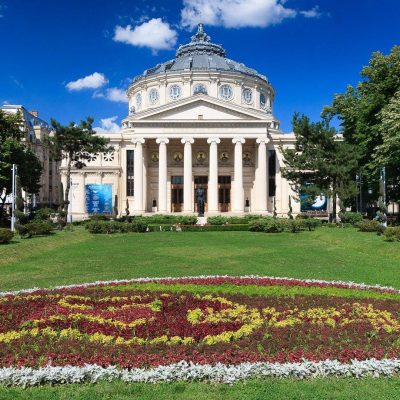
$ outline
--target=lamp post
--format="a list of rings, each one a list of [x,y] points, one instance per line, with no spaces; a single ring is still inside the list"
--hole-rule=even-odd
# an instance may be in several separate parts
[[[14,231],[15,231],[15,216],[16,196],[16,182],[17,168],[16,164],[13,164],[12,167],[12,200],[11,219],[11,230]]]

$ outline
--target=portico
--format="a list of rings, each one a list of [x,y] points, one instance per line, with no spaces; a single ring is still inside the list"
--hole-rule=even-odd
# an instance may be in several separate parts
[[[134,145],[134,213],[153,212],[165,213],[174,212],[192,213],[196,211],[194,192],[198,185],[202,185],[206,190],[206,211],[208,215],[223,212],[242,214],[246,211],[268,213],[268,186],[269,174],[267,160],[269,156],[267,147],[269,140],[267,136],[253,137],[236,136],[232,137],[211,135],[207,138],[195,134],[182,137],[169,137],[165,135],[154,138],[135,137],[131,140]]]

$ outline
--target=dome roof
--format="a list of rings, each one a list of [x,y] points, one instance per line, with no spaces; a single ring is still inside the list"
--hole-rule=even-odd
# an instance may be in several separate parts
[[[134,78],[133,83],[137,82],[143,78],[152,76],[163,73],[183,71],[205,71],[210,70],[219,71],[234,72],[253,77],[256,77],[268,82],[267,77],[260,74],[255,70],[247,67],[243,64],[226,58],[225,53],[225,49],[220,45],[212,43],[210,37],[203,31],[203,24],[199,24],[197,33],[191,38],[191,42],[187,44],[179,46],[175,59],[159,64],[152,68],[148,69],[142,74]]]

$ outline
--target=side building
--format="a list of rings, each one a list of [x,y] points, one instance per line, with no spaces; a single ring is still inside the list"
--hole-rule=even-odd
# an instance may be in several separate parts
[[[35,194],[23,193],[27,205],[34,208],[39,207],[54,207],[59,204],[61,192],[60,163],[52,159],[50,153],[47,143],[47,139],[51,134],[52,131],[50,125],[45,121],[40,119],[37,111],[28,111],[23,105],[2,105],[1,110],[7,113],[13,114],[20,113],[24,124],[21,128],[25,132],[24,141],[29,148],[36,154],[43,168],[40,183],[41,187],[39,193]]]

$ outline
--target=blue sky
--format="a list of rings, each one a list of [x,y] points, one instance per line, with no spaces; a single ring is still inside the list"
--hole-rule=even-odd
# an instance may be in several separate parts
[[[95,126],[102,126],[104,130],[113,130],[127,113],[127,104],[123,102],[123,91],[128,87],[130,79],[150,67],[174,57],[176,46],[189,41],[196,23],[201,20],[213,41],[224,46],[229,58],[242,62],[268,76],[276,91],[274,114],[281,120],[283,131],[290,131],[293,112],[298,111],[317,119],[323,106],[331,103],[334,94],[345,90],[348,83],[357,84],[361,67],[368,63],[372,51],[389,52],[392,46],[400,43],[400,1],[396,0],[180,0],[173,1],[115,0],[0,0],[0,103],[23,104],[29,109],[39,110],[41,118],[48,120],[53,117],[63,123],[80,120],[89,115],[95,117]]]

